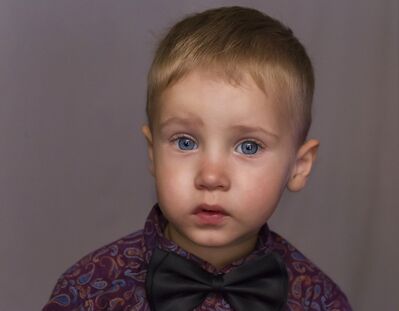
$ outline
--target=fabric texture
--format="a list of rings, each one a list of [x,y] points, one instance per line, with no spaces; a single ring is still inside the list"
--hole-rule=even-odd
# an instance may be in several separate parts
[[[163,234],[167,221],[162,214],[158,205],[155,205],[149,215],[143,229],[107,245],[87,255],[66,271],[59,279],[51,295],[49,302],[44,306],[43,311],[56,311],[107,310],[111,311],[150,310],[145,289],[145,282],[148,266],[155,248],[158,247],[165,251],[172,252],[197,264],[203,269],[213,274],[226,273],[263,254],[270,252],[274,252],[280,255],[286,266],[288,277],[288,298],[284,311],[317,310],[348,311],[352,310],[346,297],[335,283],[294,247],[280,236],[269,229],[267,223],[261,228],[256,246],[252,253],[220,269],[185,251],[173,242],[165,238]],[[214,310],[223,311],[234,310],[219,293],[211,293],[205,299],[195,310]]]

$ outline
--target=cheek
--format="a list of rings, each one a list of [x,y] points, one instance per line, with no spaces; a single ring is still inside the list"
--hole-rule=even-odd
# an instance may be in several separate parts
[[[280,191],[274,191],[274,189],[258,186],[260,187],[255,187],[250,191],[248,191],[248,194],[245,198],[245,202],[243,202],[246,207],[245,212],[247,218],[248,216],[248,221],[252,222],[255,224],[261,225],[268,220],[275,210],[278,204],[281,193]]]
[[[277,203],[282,192],[285,186],[284,181],[283,174],[272,174],[273,170],[258,170],[245,178],[241,178],[241,189],[243,189],[243,194],[248,202],[249,209],[258,209],[262,207],[266,209],[273,206]]]
[[[169,159],[166,162],[166,159],[159,158],[156,162],[155,170],[156,174],[156,182],[158,194],[160,199],[169,200],[175,196],[182,199],[186,196],[186,193],[188,193],[187,188],[191,186],[193,178],[192,175],[192,168],[188,167],[188,165],[182,165],[182,161],[178,161]]]

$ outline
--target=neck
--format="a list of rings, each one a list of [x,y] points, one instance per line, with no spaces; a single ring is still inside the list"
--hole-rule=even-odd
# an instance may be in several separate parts
[[[211,247],[194,244],[186,238],[183,237],[168,224],[165,229],[165,237],[174,242],[186,251],[194,255],[211,264],[218,269],[220,269],[233,262],[250,254],[255,248],[257,240],[257,234],[254,235],[230,245]]]

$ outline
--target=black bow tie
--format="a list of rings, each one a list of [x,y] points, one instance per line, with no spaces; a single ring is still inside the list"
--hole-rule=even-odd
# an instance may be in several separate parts
[[[239,311],[274,311],[281,310],[287,300],[288,286],[288,275],[284,264],[279,256],[275,253],[268,253],[246,263],[225,274],[216,275],[209,273],[196,264],[176,254],[164,251],[156,248],[152,256],[147,273],[146,282],[146,289],[152,311],[189,311],[200,305],[209,293],[214,292],[221,293],[234,310]]]

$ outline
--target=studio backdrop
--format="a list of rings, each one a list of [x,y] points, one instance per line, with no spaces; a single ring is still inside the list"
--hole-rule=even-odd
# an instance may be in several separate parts
[[[241,5],[253,7],[279,19],[291,27],[306,47],[314,63],[316,78],[316,91],[314,103],[314,120],[309,137],[319,139],[321,144],[316,165],[306,189],[299,193],[286,193],[276,213],[270,221],[271,228],[284,236],[321,267],[347,293],[355,311],[398,310],[399,208],[397,197],[399,190],[399,96],[398,0],[337,1],[317,0],[202,1],[174,0],[121,1],[92,0],[0,0],[0,309],[9,311],[38,310],[46,302],[59,275],[84,255],[118,238],[142,228],[144,220],[155,201],[152,178],[148,171],[145,141],[140,132],[140,127],[145,121],[146,76],[157,42],[169,26],[187,14],[222,5]]]

